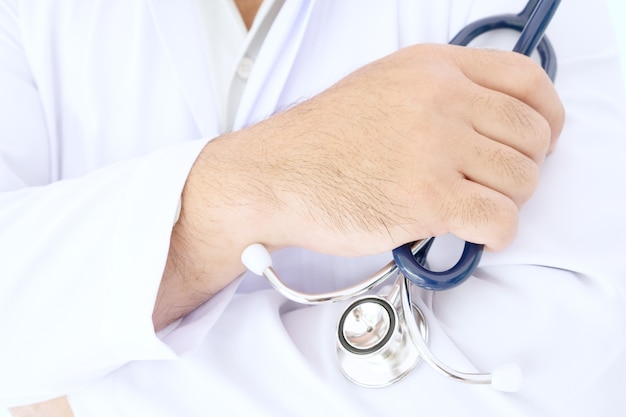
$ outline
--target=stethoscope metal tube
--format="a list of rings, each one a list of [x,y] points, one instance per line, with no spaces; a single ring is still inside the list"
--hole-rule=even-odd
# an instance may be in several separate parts
[[[499,367],[488,373],[467,373],[455,370],[446,365],[437,358],[427,346],[427,338],[423,334],[419,321],[408,320],[407,326],[410,337],[421,358],[434,369],[441,374],[458,381],[473,384],[478,384],[491,385],[494,389],[504,392],[516,392],[521,388],[522,380],[522,373],[520,368],[515,364],[507,364]],[[417,308],[411,301],[411,296],[409,288],[409,284],[405,278],[403,290],[404,295],[401,299],[403,312],[410,311]],[[423,314],[421,313],[423,321]]]
[[[246,268],[258,275],[264,276],[277,291],[287,298],[298,303],[310,305],[324,303],[342,301],[362,295],[378,286],[385,281],[397,271],[398,267],[394,261],[391,261],[378,271],[366,279],[352,286],[340,290],[316,294],[309,294],[295,290],[286,285],[273,268],[271,256],[265,247],[262,244],[256,243],[245,248],[241,256],[242,262]],[[429,244],[430,238],[425,240],[417,241],[410,245],[410,250],[413,254],[421,252],[425,246]]]

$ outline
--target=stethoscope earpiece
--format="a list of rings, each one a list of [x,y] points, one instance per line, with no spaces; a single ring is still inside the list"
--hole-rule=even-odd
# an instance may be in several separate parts
[[[264,245],[258,243],[254,243],[245,248],[241,255],[241,260],[244,266],[250,271],[260,276],[264,275],[264,271],[268,268],[272,267],[273,262],[270,254]]]

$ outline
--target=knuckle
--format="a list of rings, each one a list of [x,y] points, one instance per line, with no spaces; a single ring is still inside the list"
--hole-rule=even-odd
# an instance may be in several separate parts
[[[526,56],[518,54],[514,54],[518,60],[516,64],[517,72],[520,74],[518,79],[525,80],[517,85],[529,96],[534,94],[553,84],[541,66],[537,62]]]
[[[486,244],[491,250],[501,250],[512,242],[517,233],[519,222],[519,213],[517,205],[513,201],[509,200],[507,201],[503,200],[499,207],[497,215],[494,220],[491,239]]]
[[[502,132],[506,132],[508,142],[518,150],[536,161],[542,161],[550,144],[552,133],[550,124],[544,117],[524,102],[509,96],[497,94],[475,94],[470,104],[473,119],[480,119],[486,111],[490,113],[496,121],[494,125],[499,126]]]
[[[548,122],[545,118],[538,116],[532,125],[532,136],[535,152],[539,154],[534,156],[536,160],[541,159],[545,156],[545,153],[549,146],[551,139],[552,134],[552,130]]]
[[[544,121],[542,124],[542,131],[549,140],[560,133],[564,123],[566,115],[564,106],[560,99],[553,83],[544,70],[538,63],[527,57],[523,57],[527,63],[518,69],[520,78],[523,82],[519,83],[519,93],[518,98],[526,103],[534,103],[535,109],[541,111]]]
[[[533,109],[521,101],[513,100],[509,100],[507,108],[501,113],[508,115],[511,128],[514,133],[523,143],[519,143],[519,148],[525,150],[528,156],[537,161],[542,160],[550,143],[551,133],[550,125],[546,119]]]
[[[444,212],[445,223],[451,225],[452,229],[459,228],[479,228],[489,224],[493,216],[497,214],[498,210],[496,202],[480,194],[471,193],[462,197],[457,197],[446,201]]]
[[[488,159],[492,166],[496,174],[505,179],[505,183],[508,184],[509,190],[504,193],[519,204],[527,200],[536,188],[539,181],[540,170],[536,162],[513,149],[507,147],[505,148],[499,148],[491,152]]]
[[[448,206],[447,217],[447,222],[450,226],[449,231],[453,233],[460,230],[464,232],[464,238],[471,241],[484,244],[491,249],[498,250],[510,244],[516,234],[518,226],[518,207],[512,200],[504,196],[488,198],[481,194],[477,193],[468,195],[464,198]]]

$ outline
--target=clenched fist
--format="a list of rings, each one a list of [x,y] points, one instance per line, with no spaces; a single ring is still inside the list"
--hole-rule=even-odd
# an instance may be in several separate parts
[[[335,255],[362,255],[385,252],[409,241],[449,233],[496,250],[510,243],[516,234],[519,207],[531,196],[537,185],[540,167],[562,129],[565,113],[552,83],[541,67],[525,56],[510,52],[473,49],[448,45],[419,45],[408,47],[361,68],[322,93],[255,126],[215,139],[206,146],[191,172],[183,195],[182,216],[173,233],[171,251],[154,318],[169,294],[178,293],[183,279],[200,301],[223,286],[243,269],[237,259],[245,246],[258,241],[272,248],[298,246]]]

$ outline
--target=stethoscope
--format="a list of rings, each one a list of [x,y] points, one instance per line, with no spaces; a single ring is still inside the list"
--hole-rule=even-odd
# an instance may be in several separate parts
[[[288,287],[273,269],[271,255],[262,244],[256,243],[246,247],[241,257],[243,264],[253,273],[264,276],[278,292],[290,300],[303,304],[314,304],[343,301],[357,297],[347,308],[338,320],[337,331],[336,355],[340,369],[349,380],[366,387],[380,387],[390,385],[407,375],[422,359],[440,373],[456,380],[473,384],[488,384],[498,391],[513,392],[520,390],[522,377],[520,368],[514,364],[504,365],[488,373],[465,373],[450,368],[433,355],[427,345],[428,335],[428,326],[423,312],[411,301],[410,284],[429,290],[438,291],[455,287],[472,275],[482,256],[484,246],[466,241],[461,256],[454,266],[444,271],[431,271],[427,265],[427,257],[435,238],[431,237],[403,245],[393,250],[393,260],[373,275],[357,284],[341,290],[318,294],[306,294]],[[530,0],[520,13],[495,16],[479,20],[465,27],[449,43],[456,45],[466,45],[479,36],[489,31],[500,29],[513,29],[521,33],[513,51],[527,55],[537,50],[542,66],[553,81],[556,73],[556,57],[550,42],[543,35],[561,0]],[[394,283],[386,295],[363,295],[394,276]]]

